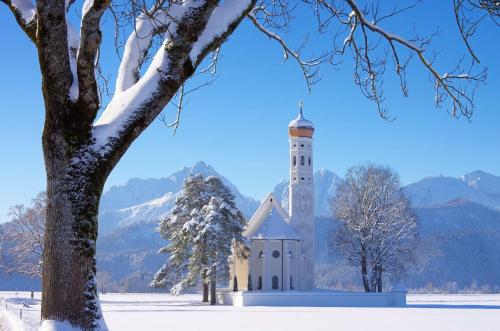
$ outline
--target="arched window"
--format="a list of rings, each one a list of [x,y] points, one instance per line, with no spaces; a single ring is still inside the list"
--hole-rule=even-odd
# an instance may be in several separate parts
[[[276,290],[279,289],[279,280],[278,276],[274,275],[272,278],[272,289]]]
[[[294,290],[293,281],[292,276],[290,276],[290,290]]]
[[[309,155],[308,160],[308,165],[311,166],[311,158]]]
[[[259,258],[263,258],[263,253],[264,252],[260,251],[258,257]]]
[[[253,287],[252,282],[251,274],[248,274],[247,289],[249,291],[253,291]]]
[[[258,281],[258,285],[257,289],[260,290],[262,290],[262,276],[259,276]]]
[[[301,161],[301,164],[302,166],[305,165],[305,157],[303,156],[300,157]]]
[[[293,159],[293,166],[296,166],[297,162],[296,156],[294,154]]]

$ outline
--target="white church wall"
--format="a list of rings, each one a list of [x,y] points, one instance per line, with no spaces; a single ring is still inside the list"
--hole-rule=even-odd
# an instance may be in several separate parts
[[[282,271],[282,261],[283,257],[282,250],[282,240],[269,240],[269,252],[267,256],[268,264],[268,271],[266,276],[268,285],[267,290],[272,291],[281,291],[283,278]],[[273,282],[273,278],[277,278],[277,282]]]
[[[354,292],[309,291],[307,292],[227,292],[221,291],[218,297],[219,303],[241,307],[246,306],[291,306],[314,307],[402,307],[406,305],[406,291],[400,291],[376,293]]]
[[[252,259],[251,274],[253,286],[253,290],[263,290],[264,284],[264,271],[265,253],[264,242],[260,241],[253,241],[251,248]],[[262,288],[260,289],[258,288],[259,284],[259,277],[262,277]],[[258,257],[261,251],[264,257]]]

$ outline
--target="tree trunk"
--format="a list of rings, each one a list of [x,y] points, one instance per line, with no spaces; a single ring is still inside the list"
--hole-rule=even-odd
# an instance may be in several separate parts
[[[96,268],[95,253],[96,247],[98,206],[104,183],[106,177],[98,174],[96,164],[92,163],[92,158],[74,158],[79,154],[68,136],[51,127],[46,124],[43,137],[43,144],[47,178],[47,199],[44,256],[43,254],[42,303],[41,315],[42,319],[66,321],[85,330],[93,330],[97,328],[101,317],[95,278]]]
[[[377,290],[378,292],[382,292],[382,267],[380,266],[378,266],[377,279]]]
[[[209,287],[207,281],[206,269],[204,269],[201,276],[202,282],[202,302],[208,302],[209,300]]]
[[[213,278],[210,282],[210,305],[215,305],[216,303],[216,280],[214,279]]]
[[[207,282],[205,281],[203,281],[203,291],[202,302],[209,302],[209,286]]]
[[[370,288],[367,273],[367,265],[366,258],[363,256],[361,260],[361,267],[362,279],[365,292],[370,292]]]
[[[377,287],[378,273],[378,266],[376,265],[375,264],[372,268],[371,272],[370,283],[370,292],[376,292]]]

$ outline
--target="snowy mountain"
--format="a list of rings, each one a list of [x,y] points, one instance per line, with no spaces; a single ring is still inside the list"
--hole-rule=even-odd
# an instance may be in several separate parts
[[[100,233],[105,235],[110,233],[115,229],[133,224],[150,223],[157,224],[160,218],[168,214],[173,207],[175,200],[182,189],[183,182],[188,176],[200,173],[206,176],[217,176],[221,177],[225,185],[229,187],[235,197],[235,201],[238,207],[248,219],[259,205],[259,202],[249,197],[242,195],[236,187],[227,178],[220,176],[214,168],[202,162],[198,162],[191,167],[186,167],[166,178],[154,179],[141,179],[135,178],[130,180],[124,185],[112,187],[102,196],[99,217],[99,226]]]
[[[104,194],[101,200],[100,215],[100,234],[109,234],[113,230],[123,226],[145,223],[157,223],[159,219],[169,213],[177,196],[181,190],[183,181],[190,175],[200,173],[209,176],[220,176],[213,167],[199,161],[193,167],[186,167],[166,178],[154,179],[131,179],[125,185],[113,187]],[[445,203],[462,198],[491,208],[500,209],[500,177],[495,176],[481,171],[474,171],[459,178],[439,176],[435,177],[429,177],[403,188],[415,207],[428,207]],[[315,212],[318,217],[330,217],[331,213],[330,208],[331,202],[335,195],[336,186],[341,178],[329,170],[322,169],[314,173],[315,193]],[[260,204],[257,200],[243,195],[227,178],[221,176],[224,182],[233,192],[237,205],[248,219]],[[281,198],[283,207],[288,210],[288,180],[283,180],[275,186],[273,192],[275,196]]]
[[[480,171],[474,171],[459,178],[445,177],[429,177],[404,188],[414,205],[421,224],[421,235],[422,243],[419,249],[419,262],[415,270],[407,279],[407,285],[413,288],[424,288],[430,284],[434,287],[451,291],[455,288],[482,286],[500,289],[500,226],[500,177]],[[169,213],[185,179],[190,175],[198,173],[220,176],[213,167],[199,161],[193,167],[186,167],[168,177],[157,179],[131,179],[126,184],[110,188],[103,196],[101,201],[99,233],[97,252],[98,278],[106,283],[108,291],[149,291],[147,285],[156,271],[164,263],[166,256],[157,254],[158,249],[166,243],[154,230],[160,217]],[[327,286],[350,288],[357,285],[358,270],[348,265],[338,251],[331,250],[329,242],[336,223],[330,216],[330,205],[335,193],[335,187],[341,178],[331,171],[319,170],[314,174],[315,190],[316,230],[318,273],[318,283]],[[260,203],[242,194],[227,178],[221,177],[235,196],[238,206],[249,219]],[[0,272],[0,289],[36,289],[37,281],[14,275],[8,277]],[[283,207],[288,208],[288,181],[283,180],[274,187],[273,194],[282,200]]]
[[[420,224],[420,234],[421,238],[420,251],[420,264],[415,272],[408,277],[407,284],[415,288],[424,287],[430,284],[448,291],[454,291],[453,287],[460,289],[466,287],[473,289],[474,286],[485,287],[487,291],[500,291],[500,228],[500,211],[463,199],[459,199],[439,205],[416,209]]]
[[[474,171],[458,178],[441,176],[433,177],[429,177],[410,185],[406,186],[404,189],[406,193],[412,201],[413,205],[417,207],[427,207],[452,201],[461,198],[487,206],[496,209],[500,209],[500,177],[496,176],[480,171]]]

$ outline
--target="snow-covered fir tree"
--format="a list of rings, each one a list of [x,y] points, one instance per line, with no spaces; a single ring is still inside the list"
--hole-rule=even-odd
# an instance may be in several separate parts
[[[172,294],[180,294],[187,287],[194,286],[197,282],[201,281],[203,285],[203,301],[208,301],[208,282],[211,282],[212,292],[211,302],[215,304],[215,289],[217,281],[222,282],[229,281],[229,266],[228,261],[233,245],[240,248],[245,247],[242,232],[246,221],[242,214],[235,205],[234,197],[229,189],[222,182],[220,178],[212,176],[205,178],[201,175],[190,176],[184,183],[183,190],[177,200],[172,213],[167,217],[161,220],[157,229],[163,238],[169,241],[168,245],[162,248],[160,252],[170,254],[167,262],[156,274],[151,284],[154,287],[169,287]]]

